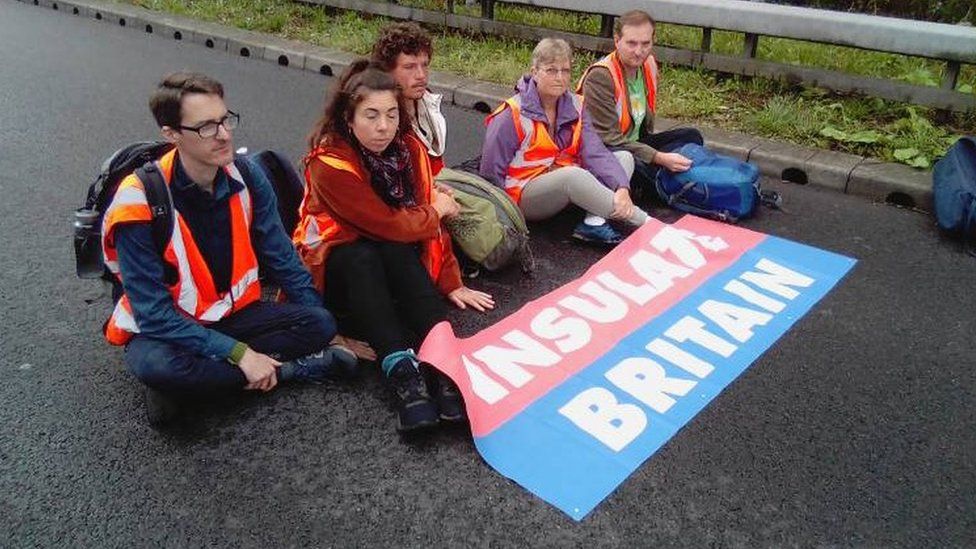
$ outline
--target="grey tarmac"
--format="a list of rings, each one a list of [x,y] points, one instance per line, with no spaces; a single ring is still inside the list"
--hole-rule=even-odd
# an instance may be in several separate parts
[[[973,259],[939,235],[930,216],[815,186],[763,181],[786,196],[786,211],[764,211],[743,226],[855,257],[860,261],[847,278],[580,524],[491,470],[480,458],[468,433],[457,429],[403,442],[396,434],[382,387],[373,369],[351,385],[280,388],[267,395],[243,395],[201,403],[173,430],[155,432],[144,423],[141,389],[121,364],[121,352],[104,344],[97,333],[111,302],[100,284],[74,278],[70,219],[101,159],[124,143],[157,135],[145,100],[162,73],[184,67],[211,73],[226,84],[229,104],[244,115],[235,143],[255,150],[274,146],[298,161],[330,78],[82,17],[6,0],[0,0],[0,275],[0,542],[2,547],[530,546],[967,546],[976,538],[975,406]],[[533,279],[508,272],[476,278],[471,285],[494,293],[500,308],[489,314],[452,314],[457,332],[471,334],[582,273],[602,252],[572,244],[568,236],[577,213],[569,212],[550,223],[531,226],[540,269]],[[449,163],[460,162],[478,152],[483,113],[448,106]],[[654,214],[673,221],[677,215],[652,207]]]

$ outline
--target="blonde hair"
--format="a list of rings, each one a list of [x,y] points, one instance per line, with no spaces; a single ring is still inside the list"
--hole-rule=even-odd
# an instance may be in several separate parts
[[[565,59],[571,61],[572,59],[572,48],[565,40],[557,38],[544,38],[537,44],[532,53],[531,62],[533,68],[539,68],[544,64],[551,64],[559,60]]]

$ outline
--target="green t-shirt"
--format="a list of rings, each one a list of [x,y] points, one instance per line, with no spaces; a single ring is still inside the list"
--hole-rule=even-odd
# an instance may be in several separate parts
[[[630,109],[632,124],[626,135],[627,141],[637,141],[640,136],[640,129],[646,114],[647,100],[646,98],[647,94],[642,72],[638,70],[638,74],[634,78],[626,80],[627,92],[629,97]]]

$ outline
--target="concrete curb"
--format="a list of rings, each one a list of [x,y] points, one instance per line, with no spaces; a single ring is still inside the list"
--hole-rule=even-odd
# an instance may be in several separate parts
[[[701,127],[707,144],[715,150],[756,164],[764,175],[798,184],[811,184],[874,200],[932,211],[931,172],[915,170],[907,166],[854,155],[805,147],[714,128]],[[131,5],[93,0],[18,0],[68,14],[92,18],[170,39],[188,41],[233,55],[269,61],[291,68],[310,71],[329,76],[340,74],[357,56],[349,53],[265,34],[153,11]],[[511,94],[511,87],[470,79],[447,73],[434,72],[430,79],[431,90],[444,95],[444,100],[454,105],[488,112]],[[655,122],[659,130],[681,126],[678,121],[661,118]]]

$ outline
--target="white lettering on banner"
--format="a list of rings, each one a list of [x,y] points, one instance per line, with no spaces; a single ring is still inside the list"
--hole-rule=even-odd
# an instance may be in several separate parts
[[[574,424],[616,452],[621,451],[643,432],[647,425],[647,417],[640,407],[632,404],[619,403],[615,395],[605,388],[593,387],[580,393],[559,409],[559,413],[570,420]]]
[[[746,281],[751,282],[759,287],[782,297],[792,300],[799,294],[797,290],[788,286],[809,287],[815,280],[766,259],[761,259],[754,267],[763,273],[749,271],[739,277]]]
[[[561,311],[554,307],[544,308],[530,320],[529,327],[535,337],[552,342],[559,351],[565,355],[582,348],[592,340],[592,329],[587,320],[604,323],[614,322],[626,317],[629,308],[621,296],[642,307],[673,285],[673,279],[689,277],[695,271],[646,250],[639,250],[626,261],[637,276],[647,283],[634,284],[625,281],[615,273],[602,272],[580,286],[578,292],[597,301],[598,305],[579,295],[571,295],[560,300],[559,305],[578,315],[563,317]],[[475,376],[469,376],[474,394],[490,396],[482,400],[493,405],[511,392],[507,388],[504,395],[497,390],[503,380],[513,388],[521,388],[535,377],[524,366],[550,367],[562,358],[542,343],[519,330],[515,330],[500,338],[518,347],[512,350],[490,344],[470,354],[474,360],[464,357],[469,371],[476,371]],[[685,264],[704,265],[703,256],[696,246],[707,250],[718,251],[729,247],[721,238],[697,235],[689,231],[665,227],[649,243],[663,253],[669,251]],[[494,379],[480,366],[474,364],[476,359],[502,379]],[[493,387],[480,387],[490,381]]]
[[[562,313],[557,307],[547,307],[537,314],[530,323],[530,328],[536,336],[553,341],[560,352],[567,354],[583,347],[589,342],[592,336],[592,330],[585,320],[575,317],[562,317]]]
[[[665,331],[664,335],[680,343],[691,341],[723,357],[728,358],[737,350],[737,346],[714,334],[705,330],[705,322],[690,316],[685,316]]]
[[[504,341],[514,346],[514,348],[505,348],[493,345],[489,345],[471,354],[514,387],[522,387],[535,376],[524,369],[522,365],[542,367],[548,367],[557,363],[562,357],[520,330],[512,330],[501,337]]]
[[[741,343],[746,341],[753,336],[753,328],[757,326],[764,326],[772,319],[772,315],[765,313],[719,301],[709,299],[700,305],[697,310]]]
[[[604,374],[611,383],[657,412],[662,414],[668,411],[677,401],[669,395],[684,396],[697,385],[696,381],[677,378],[669,378],[664,368],[656,362],[648,358],[638,357],[624,359]]]
[[[670,262],[656,254],[641,250],[629,259],[629,263],[639,275],[650,283],[659,294],[672,287],[674,278],[685,278],[692,274],[692,270]]]
[[[708,299],[699,304],[694,314],[684,315],[644,346],[645,356],[624,357],[603,375],[609,385],[586,388],[559,409],[558,413],[614,451],[621,451],[647,428],[649,412],[666,413],[717,368],[706,355],[729,358],[745,343],[787,306],[784,300],[793,300],[815,280],[762,257],[751,269],[723,286],[730,299]],[[527,330],[513,329],[500,337],[500,342],[486,345],[460,358],[475,397],[492,406],[513,396],[535,378],[534,369],[555,367],[566,355],[583,349],[593,341],[595,323],[610,327],[631,314],[631,308],[648,305],[653,299],[708,264],[704,251],[721,251],[729,246],[720,238],[697,235],[688,231],[664,228],[648,242],[655,251],[640,248],[624,261],[632,269],[626,273],[605,271],[595,274],[554,306],[542,308],[529,321]],[[667,368],[677,368],[691,375],[694,379],[669,376]]]
[[[620,452],[642,433],[649,421],[643,409],[618,398],[617,394],[605,387],[591,387],[580,392],[559,410],[560,414],[568,418],[581,429],[615,451]],[[664,414],[697,386],[698,381],[668,376],[667,370],[659,363],[649,358],[636,356],[623,359],[603,374],[610,384],[654,412]],[[743,273],[723,287],[725,291],[767,311],[778,313],[785,309],[784,303],[760,292],[742,281],[748,282],[786,299],[793,300],[801,293],[795,287],[805,288],[811,286],[816,280],[764,258],[758,261],[752,270]],[[707,299],[696,308],[698,312],[741,344],[754,337],[756,327],[765,326],[774,318],[772,314],[716,299]],[[664,331],[664,337],[678,343],[691,342],[724,358],[729,358],[740,347],[707,329],[705,322],[691,315],[682,317]],[[703,380],[715,370],[715,366],[662,337],[655,337],[645,346],[646,350]],[[694,255],[683,249],[691,262]],[[681,239],[664,241],[671,245]],[[636,425],[642,426],[638,432],[634,431]]]
[[[621,298],[594,281],[588,281],[581,285],[578,292],[594,299],[592,301],[579,296],[571,295],[559,301],[560,305],[586,319],[597,323],[606,324],[618,321],[624,318],[628,311],[628,306]]]
[[[702,267],[705,263],[705,259],[695,243],[711,251],[720,251],[728,248],[728,244],[719,237],[700,236],[686,230],[676,229],[672,227],[664,227],[651,239],[651,245],[660,252],[670,251],[686,265],[694,269]]]
[[[629,299],[639,306],[644,305],[660,293],[650,284],[633,285],[622,280],[614,274],[609,272],[602,272],[595,278],[608,288],[622,296]]]
[[[739,280],[732,280],[727,283],[723,289],[728,292],[741,298],[751,304],[762,308],[770,312],[777,313],[782,311],[786,305],[780,301],[761,294]]]
[[[713,365],[681,349],[675,345],[667,341],[660,338],[656,338],[645,347],[649,351],[668,361],[682,369],[700,378],[703,378],[710,374],[714,369]]]
[[[500,384],[485,373],[480,367],[473,363],[466,357],[463,356],[461,358],[467,374],[471,382],[472,389],[477,396],[489,404],[493,404],[501,400],[510,393]]]

